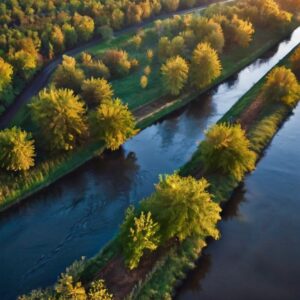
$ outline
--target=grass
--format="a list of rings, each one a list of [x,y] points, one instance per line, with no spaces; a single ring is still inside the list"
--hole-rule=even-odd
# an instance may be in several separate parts
[[[58,159],[45,159],[37,164],[33,169],[17,176],[1,175],[0,194],[0,210],[3,210],[25,198],[69,173],[105,149],[102,142],[90,142],[70,154],[62,156]],[[144,128],[170,113],[182,107],[203,93],[227,79],[241,69],[249,64],[258,57],[269,50],[290,33],[297,26],[294,22],[286,32],[268,32],[268,41],[265,40],[266,33],[262,31],[257,31],[251,44],[248,48],[242,49],[234,49],[222,55],[223,71],[221,76],[203,91],[187,91],[163,107],[154,110],[148,115],[138,120],[138,128]],[[133,110],[148,103],[156,101],[166,95],[161,82],[159,74],[160,64],[154,60],[151,65],[152,72],[149,78],[149,88],[143,89],[139,86],[140,76],[142,75],[144,67],[148,65],[145,55],[146,50],[153,44],[153,40],[149,37],[141,49],[128,49],[130,56],[140,60],[140,69],[123,78],[113,80],[112,84],[114,88],[116,96],[122,98],[124,102],[128,104],[129,108]],[[111,41],[99,44],[86,50],[97,56],[112,47],[117,48],[121,48],[125,47],[129,39],[134,34],[131,32],[120,36]],[[31,131],[33,127],[31,123],[27,107],[23,106],[14,120],[13,125],[21,126],[23,129]],[[147,25],[145,32],[150,31],[150,25]]]
[[[193,237],[187,239],[178,246],[174,246],[157,262],[152,270],[147,275],[145,280],[137,284],[127,299],[171,299],[176,288],[185,277],[188,271],[195,267],[195,262],[199,257],[206,243],[202,238]],[[257,161],[258,161],[282,124],[292,112],[292,108],[279,103],[265,102],[263,109],[256,117],[253,123],[247,133],[251,144],[251,148],[257,153]],[[229,200],[235,189],[242,183],[229,176],[218,174],[214,174],[207,177],[211,185],[210,190],[215,196],[214,200],[220,203],[224,203]],[[233,118],[238,118],[261,93],[261,89],[266,79],[266,75],[234,105],[218,122],[227,122]],[[119,250],[116,246],[116,238],[111,247],[109,246],[105,250],[93,258],[85,270],[81,279],[86,280],[87,278],[92,279],[99,269],[105,265],[105,261],[117,254]],[[194,173],[195,169],[199,167],[199,148],[195,153],[191,161],[182,167],[180,171],[181,175],[186,176]],[[290,54],[277,65],[282,65],[289,66],[289,60]]]

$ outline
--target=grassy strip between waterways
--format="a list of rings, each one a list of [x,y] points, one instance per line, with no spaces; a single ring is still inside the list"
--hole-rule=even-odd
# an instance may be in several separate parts
[[[139,282],[128,296],[127,299],[170,299],[174,293],[176,288],[185,277],[187,272],[195,267],[195,262],[199,257],[203,248],[206,246],[206,242],[199,238],[193,237],[186,240],[181,244],[172,247],[158,260],[153,268],[147,275],[144,280]],[[261,158],[265,150],[283,123],[289,116],[293,109],[279,103],[275,104],[270,102],[265,102],[263,107],[259,114],[255,116],[247,132],[248,137],[251,143],[251,147],[257,154],[257,161]],[[110,242],[98,255],[88,261],[85,269],[81,276],[82,281],[85,282],[92,279],[106,263],[120,251],[117,247],[117,238]],[[215,196],[215,201],[223,204],[230,199],[233,193],[240,183],[232,178],[227,176],[214,174],[207,178],[211,184],[210,190]],[[266,79],[265,76],[229,110],[218,122],[232,122],[232,120],[238,120],[249,107],[257,98]],[[183,166],[180,171],[181,175],[186,176],[191,174],[194,175],[199,167],[199,149],[194,155],[190,162]],[[288,67],[290,54],[276,66],[284,65]]]
[[[0,194],[0,211],[3,211],[9,207],[17,203],[54,182],[60,178],[71,172],[86,162],[104,151],[105,147],[101,142],[88,143],[72,153],[67,154],[57,159],[48,159],[38,163],[36,167],[25,174],[13,175],[10,181],[14,183],[7,188],[2,186]],[[150,107],[149,111],[138,118],[138,128],[143,129],[170,113],[182,107],[210,89],[229,78],[259,57],[275,46],[283,39],[289,35],[299,25],[295,22],[284,32],[276,32],[272,34],[268,32],[269,41],[265,41],[265,33],[261,30],[256,33],[253,41],[247,49],[233,49],[228,53],[222,55],[223,71],[222,75],[206,89],[202,91],[186,93],[174,100],[165,103],[156,107]],[[134,74],[125,79],[130,87],[130,91],[126,89],[126,93],[131,93],[135,88],[141,94],[140,88],[134,85],[139,85],[139,81],[134,78],[138,75]],[[160,89],[161,85],[159,80],[152,89]],[[123,96],[121,90],[116,89],[116,96]],[[114,87],[118,87],[118,82],[114,82]],[[128,105],[132,104],[132,109],[134,109],[134,105],[128,101]],[[155,98],[151,103],[155,103]],[[19,123],[20,119],[14,124]],[[101,45],[101,51],[103,50]]]

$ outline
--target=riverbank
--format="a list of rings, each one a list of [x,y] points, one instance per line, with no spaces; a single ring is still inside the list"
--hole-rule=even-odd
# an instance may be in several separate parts
[[[140,275],[139,279],[129,295],[129,299],[162,299],[166,297],[171,297],[175,289],[188,271],[194,267],[194,263],[201,254],[202,249],[206,245],[205,241],[194,238],[189,238],[181,244],[173,245],[159,255],[157,260],[151,265],[146,274]],[[280,127],[292,112],[292,108],[289,108],[280,103],[274,104],[270,102],[263,102],[256,114],[252,114],[251,123],[248,116],[260,102],[259,95],[267,77],[264,77],[243,97],[237,102],[219,122],[230,122],[239,121],[247,130],[247,134],[251,144],[251,148],[257,153],[257,161],[262,157],[264,151],[271,141]],[[87,282],[96,277],[102,274],[100,270],[118,254],[117,241],[115,240],[97,256],[89,261],[85,269],[80,278],[83,282]],[[241,182],[229,177],[205,174],[211,185],[211,192],[216,195],[215,202],[224,203],[230,199],[231,195]],[[200,170],[198,156],[199,151],[197,151],[190,162],[185,165],[180,171],[182,176],[191,175],[196,177]],[[115,292],[117,287],[110,286],[111,278],[104,278],[107,282],[108,287]],[[289,55],[276,66],[283,65],[288,66]],[[121,295],[118,293],[116,298],[118,299],[126,295]],[[132,272],[128,272],[131,277]]]
[[[60,178],[73,171],[95,156],[101,154],[105,148],[101,142],[96,142],[87,145],[72,153],[58,159],[51,159],[45,162],[40,163],[38,167],[29,172],[30,174],[14,176],[13,181],[14,189],[2,189],[2,200],[0,206],[0,212],[19,203],[31,195],[55,182]],[[287,37],[296,26],[294,23],[289,30],[279,36],[277,34],[266,43],[263,34],[257,34],[254,40],[246,52],[247,55],[244,57],[245,53],[237,49],[235,53],[224,58],[224,69],[221,77],[216,80],[213,84],[203,91],[196,93],[185,94],[176,100],[170,101],[164,99],[160,102],[152,102],[133,112],[138,119],[138,128],[143,129],[152,124],[156,121],[187,104],[205,92],[229,78],[244,67],[248,65],[257,58],[271,49],[283,39]],[[9,195],[4,195],[6,190]]]

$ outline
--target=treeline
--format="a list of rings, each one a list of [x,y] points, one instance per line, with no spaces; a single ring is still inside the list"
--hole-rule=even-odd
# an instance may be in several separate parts
[[[208,86],[221,75],[222,65],[220,57],[223,51],[231,51],[235,46],[248,47],[254,35],[254,25],[247,19],[252,20],[252,12],[264,8],[264,2],[246,0],[230,5],[215,5],[205,11],[204,15],[189,15],[156,21],[153,28],[140,31],[125,43],[122,48],[108,49],[97,55],[83,53],[76,59],[65,55],[62,62],[54,73],[49,86],[37,95],[29,106],[30,125],[22,128],[16,127],[0,131],[0,166],[3,171],[0,198],[4,199],[10,195],[12,190],[21,189],[16,183],[11,181],[10,175],[23,173],[41,162],[45,162],[52,157],[60,157],[87,143],[102,140],[109,149],[115,150],[136,132],[134,117],[121,100],[114,97],[114,92],[109,81],[126,76],[140,67],[140,61],[129,54],[139,52],[139,58],[147,62],[140,80],[140,85],[144,90],[148,85],[148,80],[153,68],[159,66],[166,93],[175,96],[191,88],[201,90]],[[283,28],[290,22],[290,17],[282,18],[281,15],[290,16],[287,12],[281,11],[278,18],[278,5],[271,0],[272,8],[269,13],[270,19],[279,18],[276,22],[276,30]],[[6,91],[7,83],[12,76],[14,67],[0,58],[0,73],[3,69],[3,75],[0,79],[0,89]],[[32,179],[29,172],[23,179],[29,186]],[[32,177],[40,177],[45,175],[36,174]],[[274,26],[273,21],[269,21],[269,26]],[[143,48],[151,43],[152,48]],[[264,26],[258,22],[256,26]]]
[[[33,76],[38,69],[46,62],[64,51],[89,40],[96,36],[107,38],[111,36],[113,31],[121,29],[132,24],[137,24],[155,15],[165,12],[175,11],[179,8],[192,7],[196,5],[209,2],[205,0],[149,0],[139,1],[131,0],[119,1],[115,0],[109,1],[92,0],[88,1],[81,0],[75,1],[37,1],[15,0],[5,0],[0,2],[0,115],[13,100],[15,96]]]
[[[215,197],[209,190],[209,181],[204,178],[198,180],[190,176],[182,177],[177,173],[170,175],[161,176],[153,194],[141,201],[138,208],[130,207],[127,210],[117,238],[117,246],[122,259],[122,263],[130,270],[138,268],[143,259],[149,259],[149,253],[155,251],[163,246],[181,244],[188,238],[196,238],[204,241],[208,236],[218,240],[220,234],[216,225],[220,219],[221,207],[214,201]],[[201,143],[193,159],[197,159],[197,168],[201,168],[206,177],[211,178],[216,174],[230,178],[237,182],[241,181],[247,172],[253,171],[259,154],[253,149],[258,140],[249,140],[247,133],[239,123],[233,124],[219,123],[208,129],[205,134],[205,138]],[[19,300],[46,299],[113,299],[113,295],[107,290],[103,279],[82,285],[81,280],[87,265],[82,261],[74,263],[59,279],[54,289],[36,290],[27,295],[21,296]],[[290,58],[289,63],[292,69],[283,66],[275,68],[269,73],[258,97],[263,99],[263,104],[274,106],[280,104],[292,108],[296,106],[300,98],[300,87],[298,79],[300,74],[300,48],[298,48]],[[122,267],[118,264],[114,264],[114,267]],[[96,294],[100,298],[94,298]]]

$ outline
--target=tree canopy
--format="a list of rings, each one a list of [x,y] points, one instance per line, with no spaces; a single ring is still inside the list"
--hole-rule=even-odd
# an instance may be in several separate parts
[[[179,95],[181,91],[185,85],[188,79],[188,75],[189,69],[187,62],[182,58],[180,56],[176,56],[171,58],[167,60],[165,64],[162,65],[161,70],[166,89],[169,92],[173,95]]]
[[[221,63],[218,56],[217,52],[213,49],[212,49],[210,45],[206,43],[199,43],[193,52],[191,64],[191,79],[192,83],[196,88],[201,89],[205,87],[211,83],[215,79],[221,75]]]
[[[4,88],[8,86],[11,83],[13,74],[13,70],[12,66],[8,63],[4,61],[4,59],[0,57],[0,94],[4,89]]]
[[[13,128],[0,131],[0,167],[8,171],[25,171],[33,167],[35,163],[34,159],[35,155],[35,151],[34,142],[32,139],[30,134],[14,126]]]
[[[221,172],[225,174],[231,175],[238,180],[241,180],[246,171],[252,171],[255,167],[256,154],[250,150],[250,143],[246,136],[245,132],[239,124],[233,125],[228,125],[223,123],[221,124],[217,124],[211,127],[205,134],[206,138],[200,145],[200,150],[201,160],[205,169],[211,172]]]
[[[289,106],[293,106],[299,101],[300,93],[300,87],[296,77],[293,72],[285,67],[277,67],[271,71],[267,77],[267,81],[263,88],[264,97],[269,100],[281,102]]]
[[[135,122],[134,118],[132,114],[128,109],[127,105],[124,105],[120,99],[115,99],[113,100],[109,100],[102,103],[100,105],[95,112],[92,119],[92,124],[93,130],[96,136],[104,140],[106,145],[109,149],[114,150],[118,149],[127,139],[131,137],[137,132],[135,129]]]
[[[217,239],[219,235],[216,225],[220,218],[221,209],[218,204],[214,203],[211,196],[207,190],[209,184],[205,179],[197,180],[192,177],[181,177],[177,174],[160,176],[160,180],[155,188],[155,192],[148,198],[142,202],[141,209],[145,211],[151,211],[153,218],[157,221],[160,226],[160,234],[162,242],[174,237],[178,237],[181,241],[193,235],[197,235],[203,238],[210,236]]]
[[[47,89],[42,90],[29,106],[30,106],[32,118],[39,131],[42,135],[47,147],[55,151],[67,151],[71,150],[83,140],[88,135],[88,129],[85,115],[86,111],[83,101],[70,90],[66,89],[52,89],[47,90]]]

